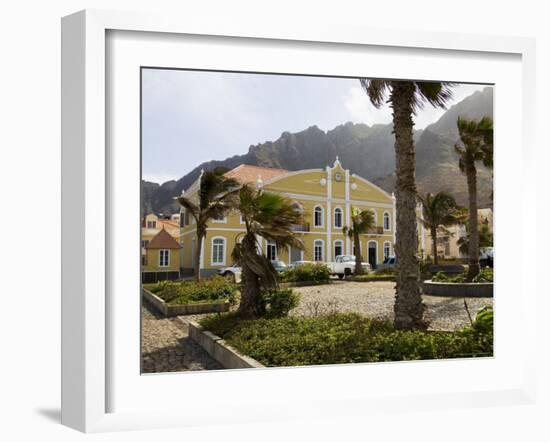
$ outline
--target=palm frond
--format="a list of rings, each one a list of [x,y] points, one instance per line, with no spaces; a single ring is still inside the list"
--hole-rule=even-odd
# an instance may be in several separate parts
[[[375,107],[379,108],[386,102],[389,85],[388,80],[363,78],[359,80],[362,87],[365,91],[371,102]]]

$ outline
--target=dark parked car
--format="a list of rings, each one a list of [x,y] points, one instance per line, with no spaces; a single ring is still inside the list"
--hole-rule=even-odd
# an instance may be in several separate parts
[[[275,269],[278,273],[282,273],[287,270],[288,270],[288,266],[282,261],[278,260],[272,260],[271,263]]]

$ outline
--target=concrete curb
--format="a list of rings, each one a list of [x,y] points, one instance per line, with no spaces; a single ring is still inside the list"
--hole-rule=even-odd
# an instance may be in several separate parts
[[[327,281],[320,282],[308,281],[285,282],[279,283],[280,288],[287,288],[300,287],[311,286],[326,285],[331,284],[332,281]]]
[[[142,295],[143,299],[157,311],[166,317],[172,317],[182,315],[197,314],[208,313],[225,312],[229,311],[230,303],[227,301],[215,303],[201,303],[193,304],[171,305],[167,304],[164,300],[148,290],[142,287]]]
[[[460,297],[493,297],[493,283],[463,283],[441,282],[432,282],[430,279],[422,283],[423,294],[433,296]]]
[[[354,282],[364,283],[377,282],[395,282],[396,280],[395,276],[382,276],[384,277],[380,277],[369,279],[354,279],[353,277],[349,279],[349,281]]]
[[[204,330],[202,326],[196,322],[183,318],[178,318],[183,322],[188,324],[189,330],[189,337],[199,345],[214,359],[227,369],[258,368],[265,368],[265,366],[254,359],[241,354],[235,349],[226,343],[223,339],[207,330]]]

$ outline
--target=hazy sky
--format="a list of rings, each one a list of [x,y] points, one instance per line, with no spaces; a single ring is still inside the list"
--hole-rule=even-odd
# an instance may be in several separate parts
[[[151,69],[144,69],[142,77],[143,145],[143,179],[159,183],[180,178],[202,162],[214,159],[221,160],[231,156],[246,153],[250,145],[276,140],[284,131],[297,132],[314,125],[326,131],[346,122],[373,124],[391,122],[391,110],[386,106],[378,110],[372,106],[357,79],[309,77]],[[415,118],[416,128],[423,128],[436,121],[445,111],[426,106]],[[484,85],[459,85],[454,90],[454,104],[477,90],[483,89]]]

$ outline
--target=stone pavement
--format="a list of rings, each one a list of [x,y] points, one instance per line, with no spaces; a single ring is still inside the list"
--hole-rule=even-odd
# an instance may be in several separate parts
[[[142,373],[151,373],[223,369],[223,367],[214,360],[200,347],[189,338],[187,326],[176,318],[164,318],[159,316],[145,305],[142,305]]]

